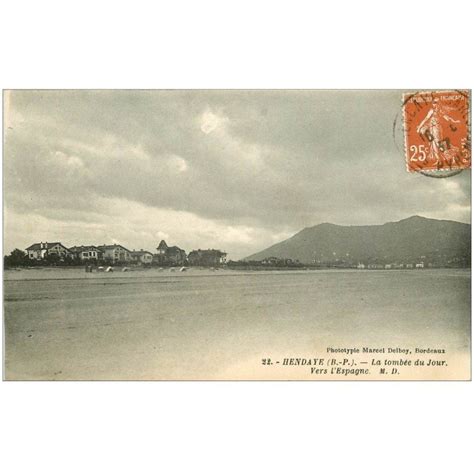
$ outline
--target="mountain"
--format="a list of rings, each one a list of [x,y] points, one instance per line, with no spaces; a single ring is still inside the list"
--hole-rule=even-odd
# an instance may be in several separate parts
[[[453,221],[430,219],[418,216],[414,216],[397,222],[391,222],[380,225],[358,226],[343,226],[326,223],[303,229],[292,237],[246,258],[247,261],[257,261],[271,257],[298,260],[303,263],[346,262],[377,262],[381,263],[406,262],[423,257],[428,261],[441,265],[456,262],[462,265],[470,265],[471,225]]]

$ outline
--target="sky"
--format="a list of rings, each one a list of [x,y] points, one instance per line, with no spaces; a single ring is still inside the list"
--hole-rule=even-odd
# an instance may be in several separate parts
[[[65,246],[119,243],[130,249],[146,249],[154,252],[161,240],[189,251],[200,248],[216,248],[227,252],[230,259],[243,258],[289,237],[303,228],[326,222],[344,225],[380,224],[417,215],[434,218],[470,222],[470,170],[444,180],[406,172],[399,121],[402,91],[206,91],[70,90],[66,91],[4,91],[4,253],[39,242],[61,241]],[[397,132],[393,138],[394,120]]]

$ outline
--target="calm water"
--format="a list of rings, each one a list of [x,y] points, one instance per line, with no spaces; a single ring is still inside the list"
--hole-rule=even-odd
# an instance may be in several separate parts
[[[443,347],[449,352],[451,370],[439,375],[443,378],[469,378],[470,314],[470,270],[374,271],[334,271],[248,272],[191,270],[184,273],[154,270],[120,273],[87,274],[79,269],[5,271],[4,293],[5,341],[5,377],[9,379],[271,379],[312,378],[307,371],[261,366],[261,358],[325,356],[328,346],[345,347],[370,345],[396,347]]]

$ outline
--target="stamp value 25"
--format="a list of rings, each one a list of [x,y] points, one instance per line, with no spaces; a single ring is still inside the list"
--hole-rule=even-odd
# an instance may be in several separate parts
[[[459,170],[471,167],[471,155],[469,91],[434,91],[404,94],[403,116],[404,120],[405,144],[405,151],[407,170],[411,172],[445,170]]]

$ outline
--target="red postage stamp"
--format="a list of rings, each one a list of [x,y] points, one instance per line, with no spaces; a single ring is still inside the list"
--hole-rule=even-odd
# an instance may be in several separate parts
[[[453,170],[471,168],[470,111],[469,101],[470,97],[469,91],[452,91],[433,91],[404,94],[403,112],[405,139],[405,151],[407,170],[411,172],[422,171]]]

